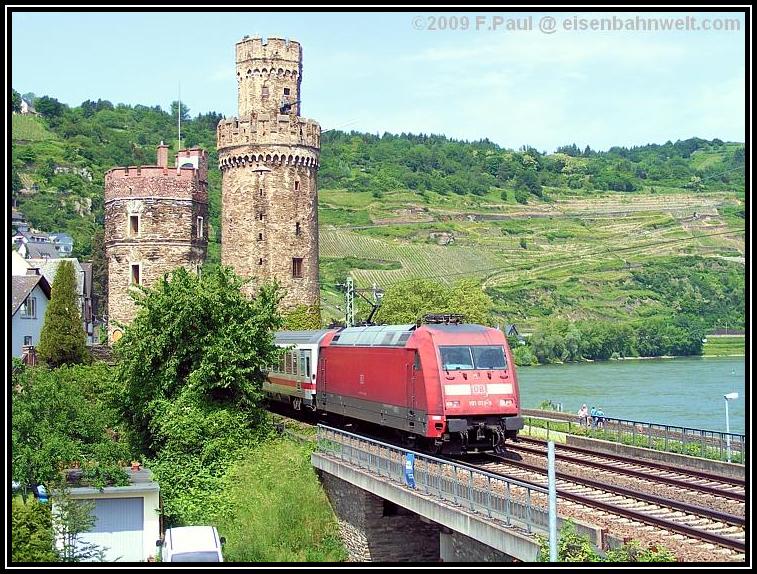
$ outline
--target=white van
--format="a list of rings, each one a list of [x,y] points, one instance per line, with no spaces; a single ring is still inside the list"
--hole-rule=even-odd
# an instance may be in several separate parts
[[[224,538],[219,536],[216,528],[212,526],[189,526],[166,529],[164,539],[156,541],[156,545],[161,547],[161,561],[166,562],[223,562],[222,546],[225,542]]]

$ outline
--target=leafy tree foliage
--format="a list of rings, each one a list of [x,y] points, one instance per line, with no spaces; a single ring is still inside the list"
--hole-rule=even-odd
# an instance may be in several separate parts
[[[608,551],[604,557],[600,555],[587,536],[578,533],[572,520],[567,520],[564,524],[559,533],[557,549],[557,558],[559,562],[575,562],[579,563],[602,562],[675,562],[676,558],[670,551],[663,547],[643,547],[637,540],[627,543],[616,549]],[[537,562],[549,562],[549,542],[546,537],[537,535],[540,541],[540,547]]]
[[[52,367],[56,367],[65,364],[89,363],[90,357],[86,347],[86,335],[83,327],[76,290],[76,281],[74,268],[71,261],[63,261],[58,268],[51,290],[51,299],[46,311],[38,349],[39,358]]]
[[[244,282],[229,268],[220,267],[215,271],[200,278],[182,268],[178,269],[152,289],[144,288],[136,299],[139,310],[134,320],[114,348],[119,358],[117,373],[123,412],[139,434],[140,444],[147,452],[154,453],[163,446],[165,436],[156,427],[156,417],[187,391],[199,403],[214,402],[252,411],[262,398],[263,370],[277,358],[278,351],[273,342],[273,331],[282,325],[277,309],[279,298],[278,286],[264,285],[254,299],[248,299],[239,291]]]
[[[21,111],[21,101],[22,101],[20,93],[13,89],[12,92],[12,111],[18,113]]]
[[[472,279],[457,280],[450,288],[433,280],[404,281],[387,287],[381,305],[375,316],[375,323],[394,324],[403,324],[414,323],[425,315],[432,313],[455,313],[464,314],[469,323],[489,324],[491,320],[490,314],[492,302],[478,282]]]
[[[25,502],[19,499],[14,499],[11,508],[12,527],[11,534],[11,562],[15,563],[24,562],[58,562],[60,558],[54,547],[54,535],[50,508],[50,504],[41,504],[35,499],[31,499]]]
[[[314,306],[298,305],[292,310],[284,314],[283,319],[283,328],[287,330],[303,330],[320,329],[321,323],[320,307]]]
[[[42,367],[14,369],[12,395],[12,476],[21,486],[24,497],[32,485],[56,482],[60,469],[76,463],[83,467],[94,465],[113,465],[130,458],[131,452],[128,447],[126,438],[128,431],[121,423],[118,413],[110,406],[111,386],[109,369],[104,363],[99,363],[89,366],[66,366],[53,370]]]
[[[108,264],[105,253],[104,232],[103,228],[98,228],[94,235],[92,243],[92,281],[94,305],[94,312],[97,316],[101,316],[107,312],[108,306]]]

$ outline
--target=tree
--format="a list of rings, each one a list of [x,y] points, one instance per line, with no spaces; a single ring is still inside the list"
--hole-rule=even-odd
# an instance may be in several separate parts
[[[31,499],[25,502],[15,497],[12,504],[11,562],[59,562],[59,556],[54,547],[55,541],[49,504],[41,504],[35,499]]]
[[[57,99],[46,96],[42,96],[36,100],[34,105],[37,112],[41,114],[44,117],[49,119],[56,118],[62,115],[67,108],[68,107],[57,100]]]
[[[89,354],[86,347],[86,335],[84,330],[77,300],[75,271],[71,261],[63,261],[59,267],[52,285],[51,300],[46,311],[38,349],[39,358],[52,367],[68,364],[84,363],[89,361]]]
[[[98,316],[102,316],[107,312],[108,306],[108,263],[105,255],[104,236],[104,228],[98,227],[93,237],[92,244],[92,274],[94,309],[94,313]]]
[[[419,279],[390,285],[386,290],[379,308],[375,316],[376,323],[395,324],[403,324],[414,323],[425,315],[435,313],[456,313],[465,315],[467,322],[486,324],[490,323],[490,314],[493,303],[477,281],[470,279],[462,280],[449,287],[430,279]]]
[[[56,501],[52,522],[56,537],[61,543],[60,557],[62,562],[104,561],[104,548],[93,543],[82,540],[81,535],[90,531],[94,527],[96,520],[94,513],[95,504],[94,500],[80,500],[74,499],[62,488],[55,497]]]
[[[40,366],[14,369],[12,381],[12,478],[20,484],[22,496],[26,498],[29,488],[36,484],[49,484],[59,480],[59,469],[77,461],[83,469],[95,464],[102,468],[116,465],[119,460],[129,459],[132,454],[127,445],[128,431],[121,422],[118,413],[110,404],[112,389],[109,368],[103,362],[88,366],[65,366],[52,370]]]
[[[189,113],[189,109],[183,102],[181,105],[181,121],[189,121],[190,119]],[[179,102],[174,100],[171,104],[171,115],[173,118],[177,118],[177,113],[179,109]]]
[[[12,111],[18,113],[21,111],[21,94],[14,89],[12,91]]]
[[[245,281],[236,276],[230,268],[222,266],[201,277],[180,267],[154,288],[143,288],[135,298],[139,311],[114,348],[119,360],[116,376],[122,411],[139,436],[140,447],[156,453],[160,448],[155,418],[173,403],[190,395],[192,402],[202,408],[208,403],[233,406],[236,410],[253,412],[263,397],[262,384],[266,367],[277,360],[279,352],[273,340],[273,332],[281,326],[281,318],[277,309],[280,297],[278,285],[263,285],[253,299],[248,299],[240,290]]]

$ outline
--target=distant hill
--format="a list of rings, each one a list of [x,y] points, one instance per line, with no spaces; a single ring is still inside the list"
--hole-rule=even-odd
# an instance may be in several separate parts
[[[527,146],[517,150],[504,149],[487,140],[466,143],[440,135],[382,134],[332,131],[323,134],[319,186],[322,282],[326,316],[337,317],[340,296],[332,285],[350,272],[361,286],[384,285],[417,277],[436,277],[443,282],[470,275],[480,279],[494,299],[501,321],[535,325],[553,318],[623,320],[685,312],[705,317],[712,328],[721,319],[735,328],[744,321],[744,144],[696,138],[681,141],[597,151],[568,144],[549,154]],[[98,100],[70,108],[46,96],[35,103],[43,117],[12,116],[12,189],[19,208],[35,227],[48,231],[66,231],[75,238],[76,255],[88,257],[94,232],[101,227],[103,174],[114,166],[155,164],[155,147],[162,139],[176,151],[175,105],[173,115],[156,106],[129,106]],[[222,115],[212,112],[191,117],[185,108],[182,123],[183,146],[200,145],[208,150],[211,227],[208,266],[219,263],[220,173],[216,166],[215,127]]]

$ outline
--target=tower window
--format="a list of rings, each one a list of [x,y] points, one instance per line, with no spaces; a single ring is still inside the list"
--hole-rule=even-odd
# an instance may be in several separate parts
[[[269,95],[269,90],[268,86],[264,86],[262,87],[262,91],[261,93],[262,97],[268,97]]]
[[[264,215],[261,211],[258,216],[260,221],[263,221],[264,217]]]
[[[300,189],[299,182],[300,181],[295,181],[294,184],[294,190],[297,191]]]
[[[261,241],[263,240],[263,235],[264,234],[260,233],[258,235],[258,240]]]
[[[202,239],[204,237],[203,218],[198,216],[197,219],[197,234],[198,238]]]
[[[135,285],[141,285],[141,264],[131,264],[131,283]]]
[[[286,86],[283,90],[284,95],[290,95],[290,88],[286,88]]]
[[[263,195],[263,188],[260,188],[259,191],[259,196],[262,197]]]
[[[260,258],[259,259],[258,265],[262,265],[263,264],[263,260],[264,259]]]
[[[292,276],[295,278],[302,278],[303,274],[302,273],[302,268],[303,258],[292,258]]]
[[[139,215],[129,215],[129,229],[131,237],[135,237],[139,235]]]
[[[301,234],[301,224],[298,222],[296,222],[295,229],[295,235],[298,236]]]

